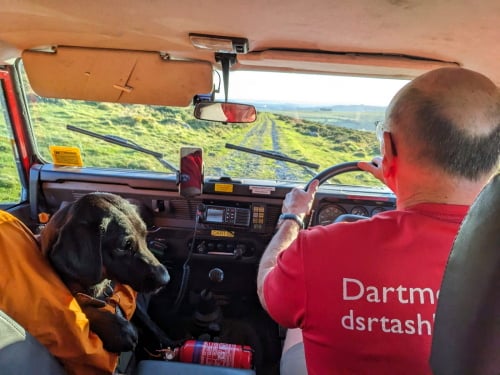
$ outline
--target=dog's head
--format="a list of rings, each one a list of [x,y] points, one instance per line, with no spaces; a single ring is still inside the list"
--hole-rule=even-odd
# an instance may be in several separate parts
[[[133,205],[119,196],[107,193],[90,193],[57,211],[49,221],[41,234],[42,249],[61,278],[67,283],[75,283],[84,288],[89,288],[106,278],[128,285],[138,292],[147,292],[155,290],[167,284],[169,280],[169,275],[166,269],[147,248],[146,239],[146,226]]]

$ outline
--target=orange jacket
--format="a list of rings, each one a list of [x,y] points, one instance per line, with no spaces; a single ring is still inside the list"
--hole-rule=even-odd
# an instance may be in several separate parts
[[[89,330],[89,322],[76,301],[42,254],[34,236],[24,224],[7,212],[0,211],[0,309],[7,313],[50,350],[52,354],[59,359],[70,375],[95,375],[112,374],[117,364],[118,356],[105,350],[99,337]],[[119,285],[116,299],[129,319],[135,308],[136,293],[127,286]]]

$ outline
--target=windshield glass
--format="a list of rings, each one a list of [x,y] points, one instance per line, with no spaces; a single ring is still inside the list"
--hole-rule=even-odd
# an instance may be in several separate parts
[[[407,81],[324,75],[262,72],[231,72],[229,83],[228,101],[252,104],[257,107],[257,120],[250,124],[228,124],[198,120],[193,115],[193,106],[187,108],[89,102],[63,99],[41,98],[32,91],[24,75],[23,79],[33,132],[40,157],[47,162],[52,162],[49,146],[66,146],[80,148],[84,167],[121,168],[174,173],[155,157],[69,129],[75,128],[124,141],[161,154],[166,162],[175,168],[179,167],[179,151],[182,146],[198,146],[203,148],[205,177],[224,177],[283,181],[306,182],[318,172],[332,165],[346,161],[369,160],[379,154],[379,146],[374,133],[376,121],[383,120],[385,110],[392,97]],[[358,185],[377,186],[378,182],[365,173],[342,175],[330,182]],[[281,160],[276,160],[233,148],[227,148],[227,144],[260,151],[267,151],[306,163],[296,164]],[[215,95],[216,100],[225,100],[221,82],[221,91]],[[309,164],[318,164],[318,169]]]

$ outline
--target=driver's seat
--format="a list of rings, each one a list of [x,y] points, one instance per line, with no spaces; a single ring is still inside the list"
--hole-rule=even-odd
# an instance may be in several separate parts
[[[463,222],[453,246],[442,282],[435,320],[430,362],[434,375],[500,375],[500,175],[497,176],[485,187],[471,207]]]

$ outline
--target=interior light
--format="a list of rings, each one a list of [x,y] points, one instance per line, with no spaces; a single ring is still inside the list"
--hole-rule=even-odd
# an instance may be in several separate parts
[[[241,38],[226,37],[220,36],[215,36],[199,34],[190,34],[189,36],[192,44],[195,48],[204,49],[204,50],[222,53],[231,53],[242,54],[248,52],[248,43],[247,39]]]

